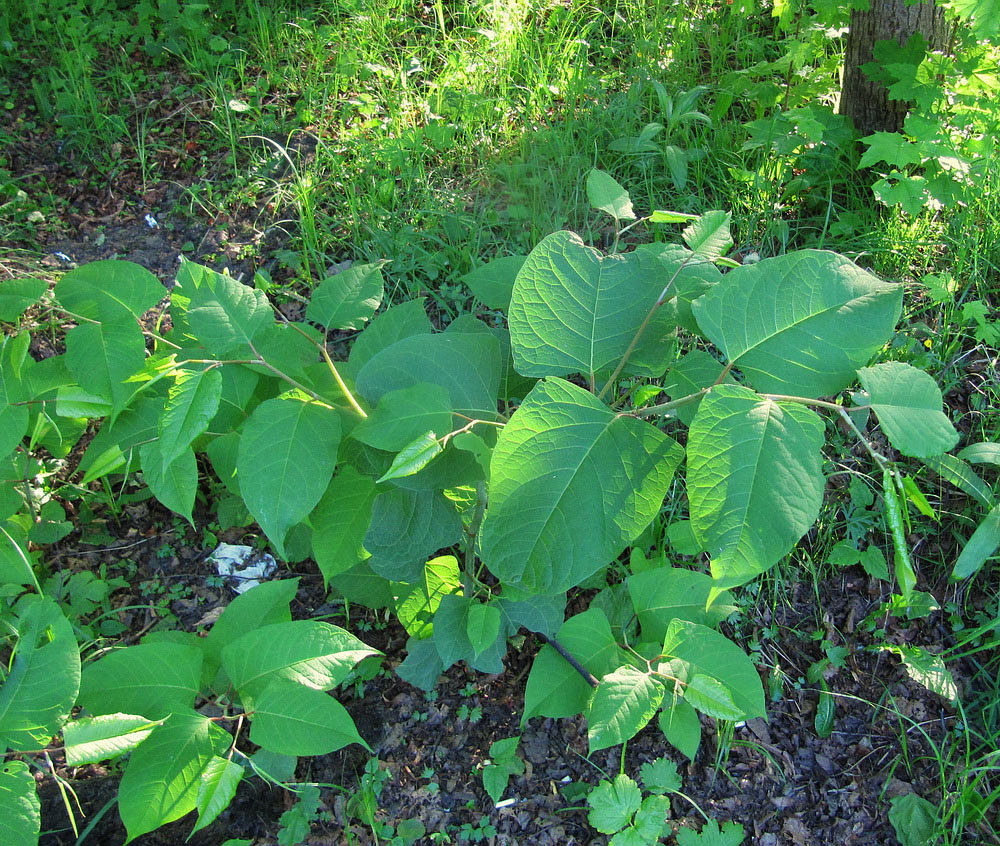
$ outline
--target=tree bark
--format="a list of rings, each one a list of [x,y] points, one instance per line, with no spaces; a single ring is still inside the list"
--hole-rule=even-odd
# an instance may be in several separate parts
[[[857,130],[864,136],[879,131],[897,132],[901,130],[909,107],[909,103],[889,99],[886,87],[880,82],[872,80],[861,70],[861,66],[873,60],[873,50],[876,43],[885,40],[893,40],[902,45],[914,34],[919,32],[928,43],[928,49],[936,49],[946,45],[948,37],[948,25],[944,15],[944,9],[936,6],[933,0],[926,0],[915,5],[906,5],[905,0],[872,0],[868,11],[852,10],[849,30],[846,41],[845,62],[839,112],[851,118]]]

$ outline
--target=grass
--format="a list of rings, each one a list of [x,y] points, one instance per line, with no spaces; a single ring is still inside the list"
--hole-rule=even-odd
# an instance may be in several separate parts
[[[835,100],[840,48],[823,27],[806,17],[777,24],[751,0],[729,3],[628,0],[462,0],[416,4],[402,0],[366,0],[221,3],[210,13],[192,5],[165,19],[149,1],[121,13],[115,0],[7,0],[0,24],[0,102],[20,116],[0,137],[0,240],[24,247],[60,215],[42,180],[14,172],[9,149],[22,133],[53,131],[60,150],[75,160],[79,177],[100,183],[134,171],[141,187],[178,175],[187,187],[177,212],[200,218],[241,217],[284,230],[281,282],[290,289],[317,283],[336,262],[386,260],[395,300],[428,294],[443,323],[475,307],[461,276],[494,256],[526,253],[548,232],[571,227],[592,243],[608,245],[613,235],[589,208],[583,185],[590,167],[606,169],[629,190],[640,214],[660,208],[696,213],[716,208],[732,211],[739,251],[771,255],[804,246],[835,249],[908,286],[906,330],[893,352],[933,372],[947,390],[967,387],[969,402],[956,405],[968,443],[1000,440],[996,307],[1000,297],[1000,159],[988,160],[974,187],[956,205],[912,216],[878,207],[858,174],[843,123],[822,108]],[[1000,726],[995,656],[986,649],[974,674],[981,684],[966,701],[965,730],[939,751],[942,775],[941,825],[959,839],[967,821],[961,797],[981,796],[988,806],[998,801],[996,747]],[[767,576],[757,594],[775,603],[788,577],[818,581],[830,574],[829,553],[860,509],[844,489],[807,549],[791,566]],[[950,555],[979,519],[941,508],[942,527],[915,522],[921,532],[943,535],[946,553],[926,563],[929,578],[947,577]],[[995,625],[1000,614],[994,602],[974,623]],[[917,464],[912,470],[930,495],[933,479]],[[12,275],[23,267],[12,251],[2,262]],[[655,227],[637,228],[637,238],[660,238]],[[976,321],[970,303],[983,303],[985,325]],[[638,144],[653,123],[663,128]]]

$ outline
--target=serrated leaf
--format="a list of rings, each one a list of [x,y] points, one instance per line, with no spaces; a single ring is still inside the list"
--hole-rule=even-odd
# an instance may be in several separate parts
[[[740,647],[711,628],[677,619],[670,624],[663,645],[663,653],[684,663],[682,683],[700,674],[712,678],[726,688],[741,713],[741,719],[749,719],[765,715],[764,694],[760,678],[753,664]]]
[[[357,663],[369,656],[381,654],[339,627],[317,621],[298,620],[273,624],[254,629],[226,645],[222,650],[222,667],[247,707],[271,683],[281,680],[320,690],[331,690],[344,679]]]
[[[675,699],[672,705],[666,706],[661,710],[658,720],[658,725],[669,743],[689,759],[693,761],[697,753],[701,737],[701,725],[698,715],[690,703],[683,699]]]
[[[398,452],[415,439],[429,431],[448,433],[452,427],[452,407],[448,391],[440,385],[428,383],[419,383],[412,386],[384,394],[371,414],[351,430],[350,437],[383,451]]]
[[[710,261],[714,261],[727,253],[734,246],[730,232],[731,213],[720,211],[710,211],[703,214],[683,230],[682,235],[685,242],[692,251]]]
[[[425,432],[403,447],[398,454],[394,457],[389,469],[376,480],[377,484],[392,480],[414,475],[423,469],[443,451],[441,444],[434,432]]]
[[[256,408],[246,424],[240,441],[237,471],[240,489],[249,510],[272,542],[281,550],[289,529],[306,518],[322,497],[329,484],[336,462],[341,433],[340,418],[336,411],[324,405],[295,398],[276,398],[265,402]]]
[[[177,276],[177,282],[172,295],[175,311],[186,306],[186,318],[198,343],[214,355],[221,357],[247,347],[261,330],[274,323],[274,313],[264,293],[243,284],[232,278],[190,262],[183,262]]]
[[[958,16],[962,20],[969,23],[973,32],[978,39],[986,39],[993,38],[1000,33],[1000,2],[996,0],[950,0],[949,6]]]
[[[63,739],[66,761],[69,766],[78,766],[89,763],[96,763],[118,757],[132,750],[147,738],[151,732],[162,721],[154,721],[142,716],[118,713],[88,717],[84,717],[68,722],[63,728]]]
[[[644,788],[649,792],[657,794],[671,793],[680,790],[682,783],[676,763],[666,758],[661,757],[641,765],[640,770],[640,778]]]
[[[506,312],[509,308],[515,279],[526,259],[523,255],[499,256],[462,277],[462,281],[468,286],[478,300],[488,308],[500,310]]]
[[[182,643],[158,642],[138,644],[106,655],[83,669],[78,703],[94,715],[125,713],[145,716],[151,720],[159,720],[174,712],[190,709],[199,690],[202,659],[202,649]]]
[[[563,230],[546,237],[531,251],[515,282],[510,308],[509,323],[515,370],[525,376],[564,376],[579,372],[593,379],[598,372],[611,370],[620,362],[666,285],[659,261],[647,251],[605,256],[585,245],[577,234]],[[669,361],[675,325],[672,310],[664,306],[655,311],[645,331],[643,356],[631,359],[624,372],[659,377]]]
[[[46,598],[32,600],[24,605],[18,624],[18,637],[12,661],[0,690],[0,751],[10,748],[15,751],[44,748],[59,729],[75,703],[80,686],[80,664],[79,651],[72,626],[54,601]]]
[[[358,733],[353,720],[345,708],[334,698],[321,690],[279,679],[263,690],[256,704],[250,735],[251,741],[271,751],[300,756],[324,755],[356,742],[371,752],[367,744]]]
[[[678,846],[740,846],[744,839],[744,829],[742,825],[731,821],[726,823],[721,827],[716,819],[708,819],[699,833],[687,828],[680,828],[677,833]]]
[[[712,554],[712,572],[718,587],[736,587],[768,569],[780,559],[816,521],[822,501],[824,482],[820,450],[826,438],[823,423],[815,413],[799,404],[773,402],[741,386],[718,386],[705,397],[689,430],[687,479],[692,525],[697,540]]]
[[[921,162],[922,156],[916,145],[900,132],[877,132],[859,140],[868,146],[859,163],[859,168],[869,168],[883,161],[893,167],[903,167]]]
[[[589,202],[593,208],[606,212],[619,222],[625,220],[636,220],[629,193],[610,175],[597,169],[592,169],[587,173],[586,188]]]
[[[736,268],[722,278],[710,291],[694,303],[694,314],[703,332],[759,391],[815,398],[840,392],[854,381],[856,369],[866,364],[891,334],[901,311],[902,287],[881,281],[838,254],[814,250],[802,250]]]
[[[503,429],[491,460],[490,505],[479,537],[483,562],[501,581],[533,594],[557,593],[575,586],[611,561],[656,517],[681,454],[680,446],[649,423],[615,414],[588,392],[563,380],[549,379],[537,384]]]
[[[245,772],[243,767],[231,760],[218,757],[213,757],[205,768],[198,787],[196,806],[198,818],[191,835],[213,822],[224,809],[228,807],[235,795],[239,784]]]
[[[598,831],[605,834],[611,834],[620,830],[630,823],[634,814],[640,809],[642,798],[641,792],[635,781],[625,774],[620,774],[612,781],[602,780],[590,793],[587,798],[589,824]]]
[[[55,286],[54,295],[65,310],[91,320],[104,320],[110,315],[120,315],[125,313],[138,317],[158,303],[166,294],[165,289],[153,273],[141,266],[132,262],[117,260],[103,260],[86,263],[66,273]]]
[[[660,683],[646,674],[630,666],[622,666],[602,678],[587,710],[589,753],[628,741],[646,725],[659,707],[664,695],[664,688]]]
[[[144,480],[152,492],[161,503],[193,524],[192,514],[198,486],[198,475],[197,460],[191,447],[184,448],[170,463],[165,463],[160,447],[159,440],[150,442],[140,447],[139,454]]]
[[[144,834],[185,815],[196,807],[199,785],[217,750],[211,734],[211,720],[195,713],[174,713],[154,729],[148,738],[133,751],[120,784],[118,803],[120,815],[128,833],[127,843]]]
[[[898,206],[911,216],[916,216],[922,212],[929,198],[927,181],[924,177],[915,175],[907,176],[894,169],[889,175],[893,180],[882,178],[873,184],[872,191],[878,200],[889,207]]]
[[[364,548],[365,535],[371,522],[372,511],[377,491],[375,483],[372,479],[357,472],[353,467],[345,466],[339,469],[311,515],[313,556],[323,576],[325,587],[337,575],[350,569],[368,558],[369,554]]]
[[[37,844],[41,820],[40,801],[37,793],[35,781],[26,763],[22,761],[12,760],[4,763],[0,769],[0,835],[6,843],[33,846]]]
[[[670,800],[664,796],[647,796],[643,801],[635,817],[632,827],[638,838],[637,842],[638,846],[646,846],[651,843],[655,843],[665,832],[667,820],[670,816]]]
[[[941,392],[933,378],[928,374],[902,362],[886,362],[858,370],[858,376],[869,397],[869,403],[874,411],[885,434],[894,447],[905,455],[924,458],[948,452],[958,443],[959,434],[942,410],[943,400]]]
[[[217,413],[222,393],[222,374],[218,368],[197,370],[179,369],[174,376],[174,383],[168,391],[167,399],[158,425],[160,449],[164,469],[183,453],[207,428],[209,423]]]
[[[592,688],[574,668],[553,647],[546,645],[540,650],[534,659],[525,690],[522,726],[533,716],[559,718],[572,716],[584,711],[593,692]],[[563,624],[557,635],[558,642],[584,667],[598,679],[621,665],[619,650],[606,616],[598,609],[593,608],[572,617]]]
[[[306,312],[306,317],[327,329],[360,329],[370,319],[381,303],[384,291],[384,283],[380,263],[371,264],[355,265],[320,282],[312,293]]]

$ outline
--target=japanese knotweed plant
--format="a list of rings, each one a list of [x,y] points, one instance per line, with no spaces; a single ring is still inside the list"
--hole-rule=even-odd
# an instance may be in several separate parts
[[[725,614],[727,591],[760,575],[786,555],[817,520],[824,492],[823,455],[832,416],[868,444],[898,518],[898,476],[862,433],[872,413],[895,451],[922,458],[947,452],[958,442],[933,377],[901,362],[871,363],[895,331],[903,291],[831,251],[803,250],[741,266],[725,256],[732,244],[728,214],[681,215],[657,211],[650,223],[687,223],[678,244],[656,243],[605,256],[571,232],[553,232],[526,257],[502,257],[473,274],[468,282],[501,326],[464,315],[436,332],[420,298],[379,310],[384,284],[378,265],[357,266],[317,284],[302,321],[281,320],[263,293],[191,262],[182,264],[169,300],[170,331],[144,334],[136,318],[159,301],[164,290],[146,271],[125,262],[98,262],[69,272],[56,285],[53,305],[74,316],[63,354],[37,363],[29,356],[25,330],[6,339],[0,429],[5,485],[2,565],[6,581],[30,583],[32,514],[23,510],[32,446],[77,438],[89,419],[101,423],[78,468],[81,483],[136,470],[161,502],[190,520],[203,468],[245,505],[280,556],[314,559],[328,585],[352,601],[393,609],[410,636],[399,675],[427,689],[456,661],[486,672],[501,672],[508,638],[522,627],[549,639],[529,677],[525,716],[588,713],[593,749],[624,741],[660,711],[660,725],[691,749],[693,708],[732,720],[764,713],[759,678],[743,652],[712,628]],[[682,462],[693,547],[708,556],[708,574],[662,565],[635,569],[616,597],[564,621],[567,590],[602,582],[607,571],[656,519]],[[594,171],[587,180],[591,202],[614,218],[622,234],[635,218],[628,194],[608,175]],[[0,288],[8,313],[47,299],[42,287],[27,280]],[[916,582],[899,519],[894,520],[896,574],[904,600]],[[326,341],[350,331],[346,355],[333,355]]]
[[[53,600],[33,594],[23,597],[13,609],[14,654],[0,686],[0,752],[9,758],[0,770],[0,829],[12,844],[37,843],[41,812],[27,758],[45,758],[53,736],[61,732],[66,764],[72,767],[122,758],[124,764],[117,802],[129,841],[193,811],[198,812],[192,833],[208,825],[230,804],[243,777],[257,775],[275,782],[291,782],[298,756],[326,754],[352,743],[365,744],[344,706],[326,692],[345,681],[361,660],[379,654],[339,627],[316,621],[292,621],[289,610],[298,579],[261,584],[237,598],[225,609],[207,637],[176,631],[150,634],[137,645],[111,651],[83,665],[71,624]],[[238,747],[248,724],[250,740],[261,749],[251,755]],[[71,803],[65,805],[76,830]]]

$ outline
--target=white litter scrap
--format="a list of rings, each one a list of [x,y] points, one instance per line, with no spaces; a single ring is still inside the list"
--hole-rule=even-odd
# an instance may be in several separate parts
[[[159,228],[159,224],[157,220],[150,214],[148,213],[144,215],[144,220],[148,227],[154,229]]]
[[[221,543],[207,559],[214,564],[219,575],[225,578],[236,593],[242,594],[274,575],[277,570],[277,564],[272,555],[258,551],[249,546]]]

